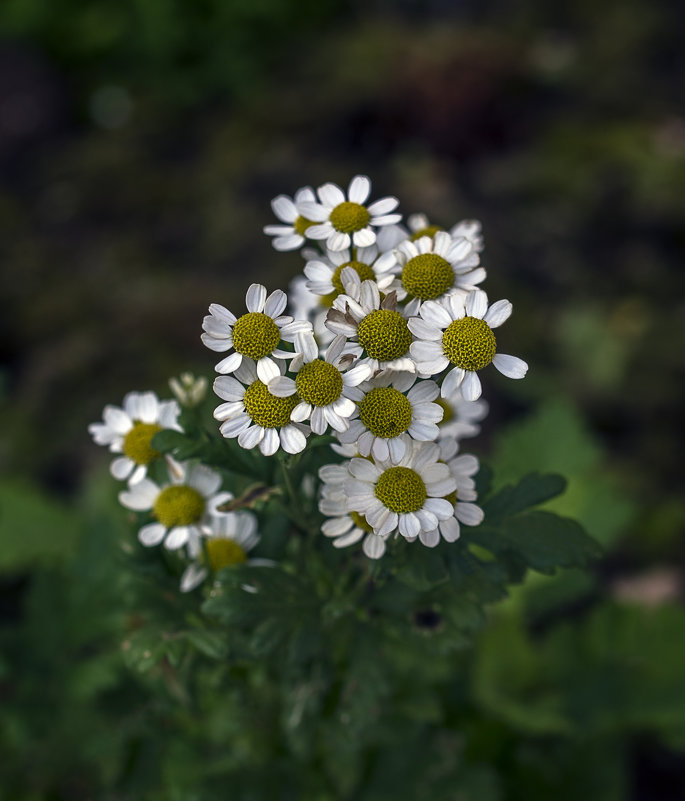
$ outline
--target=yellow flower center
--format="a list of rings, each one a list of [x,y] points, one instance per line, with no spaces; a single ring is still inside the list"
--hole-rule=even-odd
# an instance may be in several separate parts
[[[432,402],[441,407],[443,411],[443,415],[442,420],[439,422],[445,424],[454,418],[454,413],[449,403],[442,398],[439,397]]]
[[[330,222],[337,231],[349,234],[353,233],[362,229],[368,224],[371,218],[367,209],[361,204],[346,201],[336,206],[331,212],[329,216]]]
[[[378,387],[371,390],[359,405],[359,417],[367,429],[371,431],[374,435],[385,439],[397,437],[409,428],[412,420],[412,410],[410,401],[399,391],[391,387]]]
[[[247,413],[254,423],[265,428],[273,428],[285,426],[289,423],[291,413],[299,401],[299,397],[295,394],[288,397],[277,397],[271,394],[266,385],[257,379],[246,389],[243,401]]]
[[[494,333],[484,320],[467,316],[453,321],[446,329],[442,338],[443,352],[450,362],[466,370],[475,371],[482,369],[491,362],[496,352],[496,341]]]
[[[280,341],[280,331],[272,318],[262,312],[250,312],[240,317],[233,327],[233,346],[237,352],[254,360],[258,360],[271,354]]]
[[[307,229],[316,223],[300,215],[296,219],[293,224],[293,227],[296,232],[302,236],[304,236]]]
[[[301,400],[318,407],[328,406],[340,397],[343,387],[343,380],[340,371],[331,364],[320,359],[303,365],[297,375],[296,382],[297,392]]]
[[[413,233],[410,237],[410,241],[415,241],[425,236],[434,237],[436,233],[445,230],[439,226],[435,225],[428,225],[427,227],[420,229]]]
[[[406,319],[397,311],[382,309],[372,312],[361,320],[358,327],[358,340],[370,357],[383,361],[389,361],[401,357],[407,353],[412,341],[412,335],[408,327]]]
[[[222,568],[245,563],[247,560],[247,555],[244,549],[234,540],[223,537],[215,537],[206,540],[206,551],[210,566],[213,572],[216,572]]]
[[[410,296],[418,298],[423,301],[437,298],[444,294],[454,283],[454,270],[448,261],[435,253],[424,253],[411,258],[403,268],[401,279],[403,285]]]
[[[185,526],[198,522],[204,513],[205,507],[205,498],[195,489],[186,485],[175,485],[167,487],[161,491],[156,500],[153,509],[153,513],[159,522],[169,529],[178,526]]]
[[[151,446],[151,441],[155,434],[163,429],[161,425],[135,421],[132,429],[125,435],[122,446],[123,453],[134,462],[139,465],[147,465],[162,454]]]
[[[352,520],[357,527],[366,532],[369,533],[373,532],[373,528],[367,521],[365,516],[353,511],[348,514]]]
[[[399,514],[413,512],[421,509],[427,496],[425,483],[418,473],[412,469],[404,467],[391,467],[381,475],[375,487],[375,496],[390,510]]]

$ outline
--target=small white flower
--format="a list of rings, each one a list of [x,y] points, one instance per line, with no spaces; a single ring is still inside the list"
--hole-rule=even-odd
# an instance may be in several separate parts
[[[336,251],[328,251],[325,255],[307,261],[304,272],[307,277],[307,288],[316,295],[323,296],[323,301],[330,305],[339,294],[346,292],[341,275],[344,268],[348,267],[356,272],[361,281],[371,280],[376,282],[380,290],[384,290],[393,281],[395,268],[397,264],[395,255],[391,252],[380,254],[376,245],[357,249],[354,255],[347,249]]]
[[[445,448],[441,441],[441,459],[446,461],[451,474],[456,483],[456,492],[446,498],[453,504],[453,516],[440,521],[437,528],[432,531],[422,531],[419,536],[420,541],[427,547],[434,547],[439,543],[441,535],[446,542],[455,542],[460,537],[460,523],[471,526],[479,525],[484,518],[483,510],[473,502],[477,499],[477,493],[475,487],[475,482],[472,477],[479,471],[479,463],[477,458],[470,454],[462,454],[452,458],[458,449],[453,447]]]
[[[343,355],[345,340],[344,336],[337,336],[329,346],[323,359],[319,358],[317,345],[312,336],[308,339],[309,347],[291,362],[290,370],[297,374],[295,379],[281,375],[271,380],[267,386],[270,393],[278,397],[285,398],[297,395],[299,401],[292,411],[290,419],[294,422],[300,423],[310,420],[312,432],[323,435],[329,426],[337,432],[347,431],[349,419],[356,411],[355,401],[364,399],[364,393],[354,389],[370,377],[372,370],[370,366],[361,364],[345,372],[355,359]]]
[[[293,354],[278,348],[280,341],[295,342],[299,334],[311,333],[311,324],[306,321],[293,321],[293,317],[281,315],[287,304],[287,295],[281,290],[276,290],[269,295],[263,285],[254,283],[250,286],[246,294],[247,313],[238,318],[226,308],[218,304],[211,304],[209,308],[210,314],[204,318],[202,340],[207,347],[216,352],[234,351],[215,366],[216,371],[223,374],[233,373],[246,357],[256,361],[258,374],[265,383],[279,372],[277,361],[292,358]]]
[[[129,486],[128,490],[119,494],[120,503],[127,508],[136,511],[151,511],[155,521],[144,525],[139,531],[138,536],[141,543],[146,546],[155,546],[163,542],[167,549],[176,550],[201,536],[203,526],[210,522],[212,515],[218,514],[217,507],[231,498],[230,493],[218,493],[222,480],[220,475],[206,466],[199,464],[191,466],[167,458],[170,475],[170,483],[162,487],[147,478]]]
[[[401,459],[390,458],[373,462],[363,458],[352,458],[348,467],[351,477],[343,482],[349,509],[363,515],[376,534],[384,538],[396,532],[410,540],[416,538],[423,531],[432,531],[438,527],[440,521],[450,518],[454,514],[453,505],[444,497],[455,491],[456,483],[447,465],[439,462],[440,448],[434,443],[409,443]]]
[[[299,208],[302,202],[316,202],[316,196],[311,187],[305,187],[298,190],[292,199],[285,195],[279,195],[271,201],[271,207],[276,217],[282,221],[283,225],[268,225],[263,228],[265,234],[273,236],[272,245],[277,251],[285,251],[294,250],[302,246],[306,240],[305,232],[313,223],[300,213]]]
[[[88,429],[97,445],[108,445],[110,452],[124,454],[112,462],[110,468],[112,475],[119,480],[127,479],[132,483],[142,480],[147,474],[148,464],[160,457],[160,453],[153,449],[151,441],[155,434],[164,429],[182,430],[177,421],[180,410],[175,400],[160,401],[153,392],[130,392],[124,397],[123,408],[110,405],[106,406],[103,412],[103,423],[89,424]]]
[[[355,176],[350,183],[347,196],[337,184],[327,183],[317,189],[319,203],[302,202],[299,206],[300,212],[308,219],[317,223],[307,228],[305,233],[308,238],[318,240],[326,240],[327,250],[338,251],[350,247],[368,247],[376,242],[375,228],[396,223],[402,218],[400,214],[392,213],[399,203],[397,198],[387,197],[365,206],[372,186],[367,176]]]
[[[174,395],[181,404],[185,406],[192,407],[196,406],[203,400],[206,395],[208,385],[208,381],[204,376],[196,377],[190,372],[183,372],[179,378],[173,377],[169,380],[169,385]]]
[[[401,458],[410,440],[429,441],[437,439],[439,432],[437,424],[443,414],[441,407],[434,402],[440,390],[435,382],[421,380],[416,383],[416,375],[403,373],[376,379],[358,404],[358,418],[351,421],[348,430],[337,435],[342,444],[355,444],[360,454],[365,457],[372,454],[375,459]]]
[[[420,303],[442,297],[454,290],[472,290],[486,278],[486,271],[479,265],[480,257],[472,242],[464,237],[454,238],[444,231],[438,231],[433,237],[423,236],[415,241],[407,240],[401,243],[395,251],[396,258],[401,268],[401,274],[389,289],[396,289],[399,301],[409,297]]]
[[[362,515],[347,508],[344,482],[352,477],[346,465],[326,465],[319,469],[319,476],[323,482],[322,493],[319,505],[320,512],[329,517],[322,525],[322,532],[325,536],[333,538],[333,547],[344,548],[362,541],[362,549],[366,556],[372,559],[378,559],[385,553],[387,536],[378,536]]]
[[[481,394],[481,385],[477,372],[491,363],[505,376],[517,379],[523,378],[527,371],[527,364],[518,357],[497,353],[495,336],[492,330],[507,320],[512,310],[512,304],[507,300],[500,300],[488,306],[487,295],[481,289],[469,293],[464,304],[458,296],[448,296],[440,302],[428,301],[421,305],[420,316],[409,321],[410,329],[417,339],[411,346],[411,353],[421,374],[436,375],[454,365],[444,378],[441,388],[442,397],[450,397],[457,388],[461,387],[463,397],[470,401],[477,400]]]
[[[225,567],[247,563],[263,562],[266,560],[250,560],[247,555],[259,542],[256,517],[248,511],[238,511],[212,516],[207,526],[203,528],[203,537],[190,540],[188,544],[188,557],[193,560],[186,568],[181,577],[180,588],[182,592],[189,592],[203,582],[211,573],[215,573]],[[229,501],[234,496],[229,494]]]
[[[457,441],[466,438],[477,436],[480,432],[481,426],[477,424],[488,415],[488,402],[481,398],[474,401],[468,401],[464,399],[460,387],[447,397],[435,400],[443,409],[443,417],[439,424],[440,432],[440,438],[451,438]]]
[[[482,232],[482,227],[480,221],[473,219],[466,219],[461,221],[452,227],[449,232],[451,236],[455,239],[462,237],[466,238],[472,245],[475,250],[479,253],[483,251],[484,247],[484,242]]]
[[[370,365],[374,371],[384,370],[415,372],[415,364],[410,355],[410,345],[413,339],[405,314],[397,309],[395,292],[388,293],[382,301],[378,286],[374,281],[366,280],[362,282],[355,271],[346,267],[341,274],[347,294],[338,295],[326,319],[326,327],[336,335],[343,335],[356,346],[348,350],[363,357],[362,362]]]
[[[214,392],[225,401],[214,410],[214,418],[221,421],[220,432],[226,438],[238,438],[238,443],[242,448],[249,449],[259,446],[261,453],[267,456],[273,455],[280,447],[292,454],[302,451],[305,447],[309,426],[291,422],[291,415],[298,402],[297,396],[279,397],[270,392],[267,384],[260,379],[253,361],[246,358],[232,376],[220,376],[215,379]],[[277,375],[283,374],[279,369]]]

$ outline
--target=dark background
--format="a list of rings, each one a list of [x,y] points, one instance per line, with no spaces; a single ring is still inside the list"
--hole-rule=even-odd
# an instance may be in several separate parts
[[[685,60],[682,6],[645,0],[427,2],[152,0],[5,0],[0,9],[0,414],[0,468],[6,480],[72,502],[107,461],[85,431],[107,403],[119,404],[128,389],[166,391],[167,378],[187,369],[209,375],[215,358],[200,344],[201,319],[210,301],[238,309],[251,280],[282,288],[303,267],[299,254],[277,254],[260,229],[273,220],[268,203],[273,196],[331,180],[345,185],[356,172],[371,176],[374,196],[398,195],[404,215],[423,210],[439,225],[474,216],[483,222],[488,295],[512,300],[515,313],[503,331],[503,350],[520,355],[532,366],[524,383],[491,376],[485,390],[493,410],[478,448],[486,454],[499,427],[524,417],[545,399],[557,398],[577,409],[605,454],[603,469],[635,504],[601,570],[610,580],[664,566],[675,575],[675,597],[679,597],[685,518],[682,470],[685,302],[682,260],[685,233]],[[3,582],[11,615],[27,579],[24,568],[10,567]],[[669,782],[681,773],[676,757],[663,757]]]

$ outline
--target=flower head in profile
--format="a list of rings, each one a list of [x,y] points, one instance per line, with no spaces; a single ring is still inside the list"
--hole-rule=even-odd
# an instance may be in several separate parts
[[[309,427],[291,420],[293,411],[300,401],[296,394],[280,397],[270,393],[268,383],[274,376],[270,376],[266,383],[259,379],[254,361],[246,359],[232,376],[220,376],[215,379],[214,391],[224,402],[215,409],[214,418],[221,421],[220,432],[226,438],[237,438],[240,446],[246,449],[257,447],[266,456],[272,455],[281,448],[285,451],[292,454],[301,452],[305,448]],[[277,376],[282,375],[279,369]]]
[[[210,574],[214,574],[223,568],[253,562],[247,555],[257,545],[260,539],[257,529],[257,519],[251,512],[237,511],[216,515],[211,515],[207,525],[202,528],[203,537],[190,539],[187,550],[191,562],[184,571],[181,577],[180,587],[182,592],[189,592],[201,584]],[[229,495],[229,501],[234,496]]]
[[[304,216],[315,223],[306,229],[306,236],[313,240],[326,240],[326,248],[331,251],[338,251],[351,247],[367,247],[376,243],[376,228],[397,223],[401,218],[400,214],[392,213],[399,203],[397,198],[387,197],[366,205],[371,189],[369,177],[358,175],[349,184],[347,196],[340,187],[332,183],[323,184],[317,191],[319,202],[303,202],[298,206]]]
[[[263,228],[265,234],[273,236],[272,245],[277,251],[288,251],[297,249],[305,243],[307,229],[314,223],[300,213],[300,207],[303,202],[316,203],[316,196],[311,187],[305,187],[298,190],[293,198],[283,195],[279,195],[271,201],[271,206],[275,216],[280,220],[282,224],[268,225]]]
[[[408,442],[401,459],[388,458],[373,461],[363,458],[352,458],[347,466],[351,476],[343,482],[349,510],[362,514],[377,536],[386,537],[397,532],[411,541],[423,531],[432,531],[438,527],[440,521],[453,516],[453,505],[445,497],[456,490],[456,482],[446,464],[440,462],[440,447],[434,443]]]
[[[130,392],[125,396],[122,408],[111,405],[106,406],[103,412],[103,423],[92,423],[88,428],[96,444],[108,446],[110,451],[121,455],[112,462],[110,468],[112,475],[116,478],[134,483],[143,479],[147,474],[148,466],[162,455],[150,444],[155,434],[164,429],[182,430],[177,421],[180,410],[175,400],[160,401],[153,392]]]
[[[220,304],[211,304],[209,308],[210,314],[204,318],[202,340],[207,347],[216,352],[233,351],[215,366],[218,373],[229,374],[239,368],[246,357],[257,363],[257,371],[263,381],[267,381],[279,372],[278,362],[292,357],[293,353],[279,348],[280,341],[296,342],[298,334],[311,333],[311,324],[307,321],[293,321],[292,317],[283,315],[288,298],[282,290],[276,290],[269,295],[263,285],[254,283],[250,286],[246,294],[247,313],[238,317]]]
[[[209,524],[212,515],[217,514],[217,507],[231,498],[230,494],[218,491],[222,482],[221,476],[206,466],[199,464],[190,466],[186,463],[178,463],[166,457],[169,468],[169,483],[161,486],[147,478],[129,486],[127,490],[119,493],[119,500],[124,507],[136,511],[149,511],[154,519],[139,530],[138,536],[141,543],[146,546],[155,546],[163,542],[168,550],[177,550],[202,535],[202,526]]]
[[[281,398],[297,397],[299,401],[292,410],[291,421],[299,423],[310,421],[312,432],[323,435],[329,426],[337,432],[348,430],[350,417],[356,413],[357,407],[355,402],[364,398],[364,393],[355,388],[371,376],[372,368],[362,363],[348,370],[355,357],[342,355],[346,338],[338,335],[329,346],[323,358],[319,358],[317,345],[313,337],[307,339],[308,346],[291,362],[290,371],[296,374],[294,378],[281,375],[271,380],[267,386],[270,393]]]
[[[481,383],[477,373],[491,363],[505,376],[517,379],[523,378],[527,371],[527,364],[518,357],[497,353],[497,345],[493,329],[498,327],[509,318],[513,305],[507,300],[500,300],[488,306],[487,295],[480,289],[469,293],[464,304],[459,296],[448,296],[441,302],[428,301],[421,306],[420,316],[409,321],[409,327],[417,339],[411,344],[411,352],[417,364],[417,369],[423,374],[436,375],[449,368],[441,387],[442,397],[450,397],[457,388],[461,387],[463,397],[469,401],[477,400],[481,394]]]

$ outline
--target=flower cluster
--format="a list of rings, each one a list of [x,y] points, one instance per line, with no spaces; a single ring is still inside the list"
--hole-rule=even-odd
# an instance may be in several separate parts
[[[301,250],[302,272],[292,283],[288,294],[253,283],[247,290],[243,309],[212,303],[203,322],[202,343],[223,356],[215,367],[214,391],[222,402],[213,410],[220,434],[244,449],[267,456],[303,454],[313,442],[328,449],[330,461],[309,477],[317,486],[321,530],[337,549],[359,543],[367,557],[378,560],[396,537],[431,547],[458,539],[461,525],[478,525],[484,517],[477,501],[474,477],[479,468],[477,457],[459,452],[461,440],[476,435],[488,408],[482,397],[481,373],[491,364],[509,378],[523,378],[528,366],[519,358],[499,352],[495,331],[509,318],[513,305],[506,299],[490,303],[481,286],[487,275],[481,263],[483,241],[479,222],[464,220],[445,230],[431,224],[424,215],[412,215],[403,227],[396,197],[386,197],[371,201],[371,182],[364,176],[355,176],[346,191],[332,183],[275,198],[271,206],[280,223],[264,227],[277,251]],[[112,464],[113,476],[128,483],[119,500],[127,508],[149,514],[139,533],[140,542],[182,552],[187,560],[181,589],[190,590],[221,566],[245,562],[259,538],[253,513],[228,511],[231,486],[221,492],[222,475],[202,464],[181,464],[156,452],[152,440],[162,429],[181,430],[177,401],[160,401],[151,393],[129,393],[122,408],[107,406],[103,423],[90,426],[94,439],[119,455]],[[205,388],[186,375],[171,385],[182,406],[198,405]],[[147,473],[151,463],[162,464],[164,475],[156,480]],[[282,467],[287,471],[289,456],[281,456]]]

